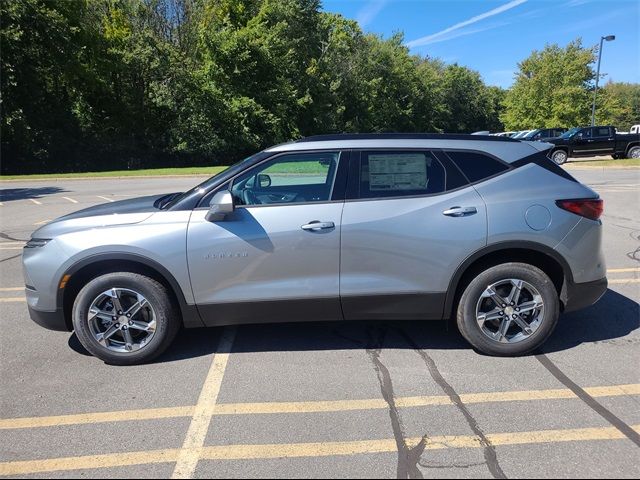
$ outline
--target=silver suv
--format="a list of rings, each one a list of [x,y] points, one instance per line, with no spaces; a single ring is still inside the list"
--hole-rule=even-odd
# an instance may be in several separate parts
[[[461,333],[475,348],[490,355],[513,356],[533,351],[551,335],[560,313],[594,304],[606,291],[605,265],[601,249],[601,198],[546,157],[550,144],[490,136],[412,134],[322,135],[269,148],[231,167],[187,192],[140,198],[96,206],[60,218],[37,230],[25,247],[23,258],[28,306],[32,319],[49,329],[74,330],[87,351],[112,364],[133,364],[152,360],[169,346],[180,328],[270,322],[350,320],[440,320],[455,317]]]

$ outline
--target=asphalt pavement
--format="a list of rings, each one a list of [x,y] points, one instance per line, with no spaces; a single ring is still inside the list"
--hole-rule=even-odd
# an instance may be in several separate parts
[[[604,297],[590,309],[563,315],[556,331],[540,353],[522,358],[492,358],[473,351],[448,322],[408,322],[294,323],[182,331],[169,351],[152,364],[132,367],[112,367],[87,354],[72,333],[46,331],[29,320],[24,297],[20,258],[22,246],[34,229],[57,216],[96,204],[136,196],[184,190],[204,179],[193,177],[0,182],[0,375],[0,475],[25,478],[270,477],[399,477],[403,478],[494,477],[576,478],[581,477],[639,478],[640,466],[640,169],[569,168],[573,175],[596,190],[605,199],[604,244],[610,287]]]

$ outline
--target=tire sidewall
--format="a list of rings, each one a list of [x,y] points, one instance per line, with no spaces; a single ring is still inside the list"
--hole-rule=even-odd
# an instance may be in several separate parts
[[[530,265],[519,263],[506,263],[488,269],[479,275],[469,283],[461,297],[457,311],[457,322],[462,335],[478,350],[487,354],[501,356],[516,356],[528,354],[544,343],[553,331],[557,323],[559,315],[559,302],[557,290],[549,277],[539,269]],[[516,278],[526,281],[537,289],[542,297],[544,305],[544,318],[542,323],[539,327],[529,338],[513,344],[496,342],[485,335],[480,328],[476,320],[476,307],[480,296],[488,285],[510,278]]]
[[[630,148],[628,152],[628,158],[633,158],[632,153],[632,152],[637,151],[635,152],[640,151],[640,146],[634,146]],[[636,158],[640,158],[640,157],[636,157]]]
[[[75,332],[82,345],[93,355],[110,364],[119,365],[128,365],[148,362],[163,352],[172,341],[179,328],[179,322],[173,305],[165,287],[151,278],[138,274],[124,272],[105,274],[92,280],[80,290],[74,302],[72,313],[72,320]],[[141,293],[152,305],[156,318],[156,331],[150,342],[138,351],[126,353],[112,351],[98,343],[91,332],[88,320],[88,311],[91,304],[101,293],[112,288],[125,288]]]

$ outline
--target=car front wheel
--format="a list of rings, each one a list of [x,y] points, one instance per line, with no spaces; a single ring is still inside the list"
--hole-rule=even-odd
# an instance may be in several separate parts
[[[500,356],[516,356],[528,354],[541,346],[553,332],[559,318],[559,301],[556,289],[550,278],[541,270],[533,266],[521,263],[507,263],[487,269],[470,282],[461,296],[457,311],[457,323],[460,331],[466,340],[477,349],[486,354]]]
[[[154,279],[136,273],[126,272],[106,274],[93,279],[81,289],[75,300],[72,313],[73,326],[80,342],[89,352],[107,363],[117,365],[130,365],[144,363],[152,360],[165,351],[177,334],[180,324],[178,313],[166,288]]]

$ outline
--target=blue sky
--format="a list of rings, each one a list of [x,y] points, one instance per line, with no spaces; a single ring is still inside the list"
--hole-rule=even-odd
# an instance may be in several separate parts
[[[448,63],[458,63],[479,71],[488,84],[510,87],[518,62],[526,58],[533,49],[541,50],[548,43],[566,44],[577,37],[581,37],[585,46],[597,44],[602,36],[616,34],[616,41],[604,43],[601,72],[605,74],[604,80],[640,82],[640,1],[635,0],[377,0],[323,0],[323,10],[339,13],[358,22],[365,31],[388,36],[399,31],[404,33],[405,42],[413,53],[438,57]]]

